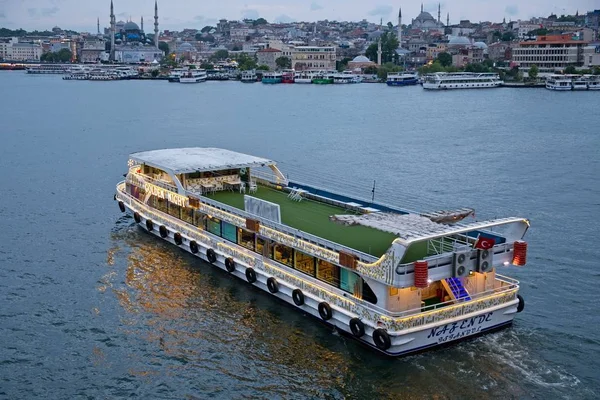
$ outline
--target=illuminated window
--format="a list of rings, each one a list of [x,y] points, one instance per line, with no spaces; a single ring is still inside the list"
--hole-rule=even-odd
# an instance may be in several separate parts
[[[357,287],[357,283],[359,280],[359,276],[355,273],[342,268],[340,271],[340,287],[341,289],[354,294],[359,292],[359,288]]]
[[[167,213],[168,211],[168,207],[167,203],[168,203],[166,199],[162,199],[155,196],[153,196],[155,199],[155,203],[154,207],[158,210]]]
[[[194,225],[202,229],[206,229],[206,216],[198,211],[196,210],[194,213]]]
[[[339,267],[326,261],[322,260],[318,260],[317,265],[317,278],[330,284],[337,287],[339,286]]]
[[[194,210],[191,208],[182,208],[181,213],[181,219],[186,222],[192,224],[194,223],[193,212]]]
[[[289,247],[279,244],[274,245],[274,259],[279,262],[289,266],[293,266],[293,249]]]
[[[268,239],[263,238],[259,236],[257,236],[256,241],[256,252],[266,257],[271,257],[269,253]]]
[[[175,217],[179,219],[180,217],[181,219],[181,208],[180,206],[170,202],[168,202],[168,212],[170,215]]]
[[[255,235],[253,232],[243,229],[239,229],[238,243],[244,247],[254,251],[255,249]],[[262,248],[261,251],[262,253]]]
[[[295,269],[299,270],[311,276],[315,276],[315,257],[306,254],[296,250],[295,253]]]

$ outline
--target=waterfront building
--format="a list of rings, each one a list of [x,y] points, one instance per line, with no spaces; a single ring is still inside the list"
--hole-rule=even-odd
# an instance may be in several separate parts
[[[296,46],[292,54],[292,68],[295,70],[336,70],[336,54],[335,47],[331,46],[320,47],[318,46]]]
[[[39,61],[42,54],[42,48],[40,44],[34,43],[12,43],[12,61]]]
[[[262,49],[257,52],[257,65],[267,65],[270,70],[275,70],[277,67],[276,61],[282,54],[281,50],[275,48],[267,47],[269,48]]]
[[[106,51],[106,44],[103,39],[91,37],[83,41],[83,47],[80,54],[80,61],[83,63],[97,63],[103,59],[103,55]]]
[[[493,61],[499,61],[510,60],[512,57],[512,42],[496,42],[488,46],[488,58]]]
[[[583,64],[585,68],[600,67],[600,43],[596,43],[591,45],[584,47],[583,54]]]
[[[535,64],[541,68],[563,68],[583,62],[583,49],[588,43],[582,40],[573,40],[572,35],[568,34],[566,35],[548,35],[540,36],[534,41],[527,41],[521,42],[513,50],[513,61],[521,67],[528,68]]]
[[[12,60],[13,52],[13,47],[12,47],[14,43],[18,43],[18,38],[14,37],[12,38],[0,38],[0,59],[5,60]]]

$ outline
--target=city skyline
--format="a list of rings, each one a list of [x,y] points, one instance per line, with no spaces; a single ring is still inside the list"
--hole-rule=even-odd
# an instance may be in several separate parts
[[[230,20],[265,18],[269,22],[315,21],[319,20],[358,21],[364,19],[374,22],[380,21],[396,23],[398,8],[402,7],[403,23],[408,25],[420,12],[421,2],[380,2],[368,4],[354,0],[315,0],[300,4],[281,0],[261,0],[251,3],[244,0],[228,0],[206,4],[181,0],[160,0],[161,30],[180,30],[186,28],[200,29],[207,25],[214,25],[221,17]],[[22,28],[26,30],[48,30],[55,26],[80,31],[95,32],[98,17],[102,28],[110,26],[109,16],[110,0],[0,0],[0,26],[12,29]],[[568,4],[550,3],[543,0],[532,0],[520,5],[516,0],[501,0],[494,2],[487,0],[456,0],[451,3],[441,0],[442,20],[445,24],[445,17],[449,12],[451,25],[464,18],[473,22],[527,19],[532,17],[565,14],[584,13],[598,7],[597,0],[575,0]],[[139,23],[141,16],[147,21],[152,21],[155,0],[114,0],[116,20],[132,20]],[[424,9],[437,18],[438,2],[427,1],[422,4]]]

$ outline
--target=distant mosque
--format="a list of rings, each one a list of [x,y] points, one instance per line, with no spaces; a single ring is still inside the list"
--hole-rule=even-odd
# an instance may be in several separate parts
[[[426,32],[433,31],[444,31],[444,26],[440,20],[441,16],[441,4],[438,4],[438,16],[437,21],[430,13],[423,10],[423,4],[421,4],[421,11],[419,15],[414,19],[412,19],[411,26],[412,29],[419,29]]]
[[[144,25],[143,17],[141,17],[141,27],[131,20],[125,23],[121,21],[116,22],[114,11],[113,1],[111,0],[110,11],[110,28],[109,32],[110,38],[110,44],[109,61],[127,63],[135,63],[152,62],[163,57],[164,53],[159,48],[159,34],[158,11],[157,0],[155,0],[154,29],[154,34],[153,39],[146,36],[143,25]]]

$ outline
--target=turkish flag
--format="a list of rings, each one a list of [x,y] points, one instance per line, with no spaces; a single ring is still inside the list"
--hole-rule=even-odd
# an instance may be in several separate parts
[[[485,250],[493,248],[495,244],[495,239],[486,237],[483,237],[479,236],[474,246],[474,248],[482,249]]]

